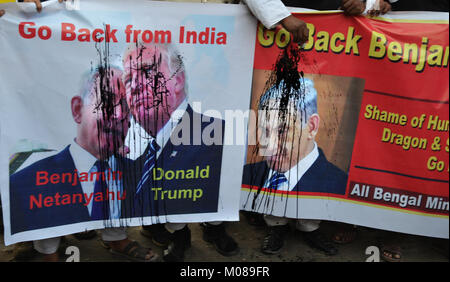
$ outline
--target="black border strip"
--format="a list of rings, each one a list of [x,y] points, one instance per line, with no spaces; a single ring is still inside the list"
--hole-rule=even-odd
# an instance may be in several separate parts
[[[408,97],[382,92],[371,90],[366,89],[363,91],[368,92],[374,94],[382,95],[391,97],[404,99],[416,101],[431,103],[444,104],[449,104],[449,101],[443,101],[433,100],[414,98]]]
[[[374,171],[386,173],[403,176],[406,177],[417,179],[429,181],[445,183],[449,183],[449,181],[447,180],[434,179],[421,177],[410,175],[405,174],[397,172],[395,172],[384,170],[379,169],[371,168],[360,166],[355,165],[354,167],[356,168]]]

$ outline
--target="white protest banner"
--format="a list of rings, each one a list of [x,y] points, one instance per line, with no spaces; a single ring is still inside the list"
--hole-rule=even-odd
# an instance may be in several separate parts
[[[75,8],[53,1],[48,1],[40,14],[28,5],[11,3],[0,6],[8,11],[0,20],[0,89],[2,100],[0,104],[0,180],[6,244],[65,235],[82,231],[110,227],[174,222],[235,221],[239,219],[239,191],[245,152],[245,140],[237,138],[246,135],[246,126],[234,127],[235,123],[245,124],[245,120],[236,122],[237,113],[245,113],[249,110],[256,22],[244,5],[165,3],[153,1],[84,0]]]

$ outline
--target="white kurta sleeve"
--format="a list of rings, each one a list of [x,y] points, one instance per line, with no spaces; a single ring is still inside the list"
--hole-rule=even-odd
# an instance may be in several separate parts
[[[256,18],[268,29],[274,28],[281,20],[287,17],[291,14],[284,4],[279,0],[243,0],[247,5]]]
[[[366,8],[363,14],[367,14],[369,10],[379,10],[380,8],[380,1],[385,1],[383,0],[366,0]],[[399,0],[390,0],[387,2],[392,3],[394,3],[398,1]]]

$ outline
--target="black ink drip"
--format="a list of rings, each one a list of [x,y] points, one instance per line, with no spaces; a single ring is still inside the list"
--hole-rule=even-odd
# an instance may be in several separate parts
[[[124,119],[128,118],[125,114],[122,119],[117,118],[120,116],[117,111],[128,112],[128,108],[124,99],[116,99],[124,91],[121,79],[121,70],[110,64],[111,56],[108,42],[104,39],[104,45],[95,44],[98,57],[98,62],[95,67],[91,70],[94,76],[92,80],[95,105],[94,113],[97,117],[98,141],[98,148],[100,148],[100,159],[108,163],[109,167],[103,167],[102,170],[107,170],[111,172],[108,176],[107,187],[103,187],[103,215],[105,227],[113,227],[112,219],[110,215],[110,208],[117,210],[118,206],[110,207],[109,198],[114,198],[113,205],[119,205],[126,195],[125,189],[120,193],[114,193],[112,187],[116,187],[116,191],[119,186],[124,184],[126,177],[126,172],[129,171],[129,165],[119,153],[126,137],[127,129],[123,127]],[[102,138],[107,140],[106,148],[102,148],[101,143]],[[126,221],[120,220],[120,226],[127,226]],[[113,172],[120,172],[121,176],[117,175],[111,176]],[[113,154],[115,158],[115,162],[109,161]],[[125,123],[126,128],[130,126],[130,123]],[[112,138],[105,138],[107,135],[112,135]],[[106,25],[104,28],[106,34]]]
[[[182,67],[181,64],[177,66],[175,71],[168,77],[162,70],[162,66],[169,66],[168,56],[173,54],[165,54],[166,50],[160,50],[165,46],[146,46],[136,43],[135,51],[128,56],[128,68],[138,74],[137,77],[132,77],[137,87],[133,96],[140,96],[144,91],[148,94],[145,98],[144,105],[147,110],[153,109],[153,118],[146,116],[140,122],[141,128],[154,128],[147,133],[155,139],[157,135],[157,129],[169,122],[171,113],[169,106],[168,96],[174,94],[169,91],[167,84],[178,74]],[[159,216],[163,216],[167,215],[167,211],[166,200],[155,200],[153,193],[150,193],[151,189],[157,187],[163,187],[163,182],[159,183],[151,177],[147,187],[142,187],[142,190],[147,190],[147,192],[136,195],[132,214],[140,218],[142,225],[144,216],[149,216],[148,211],[155,221],[151,224],[160,223]],[[136,188],[144,172],[144,165],[146,158],[146,152],[137,160],[135,169],[132,173],[134,186]],[[128,146],[133,147],[142,153],[141,143],[139,138],[130,140]],[[154,169],[165,167],[162,158],[156,158]],[[144,57],[144,53],[150,48],[154,48],[152,57]],[[134,137],[139,136],[139,134],[133,134]],[[160,147],[160,153],[164,149]],[[181,62],[182,57],[177,61]],[[140,210],[140,214],[135,213]],[[162,208],[162,214],[159,213]],[[141,174],[135,172],[142,172]],[[150,206],[143,206],[146,204]]]
[[[279,144],[277,154],[278,161],[273,163],[281,164],[288,157],[291,165],[293,154],[297,154],[297,160],[301,152],[292,150],[290,156],[284,156],[281,151],[284,146],[287,137],[284,133],[289,128],[295,126],[297,122],[303,123],[306,115],[304,99],[305,93],[304,83],[302,83],[304,75],[303,71],[299,71],[299,65],[304,56],[296,45],[291,45],[287,48],[282,50],[278,57],[270,75],[258,104],[259,106],[258,110],[263,112],[267,120],[270,110],[278,110],[278,116],[277,118],[280,125],[278,129],[279,135]],[[268,193],[261,193],[265,182],[270,178],[269,169],[273,171],[279,171],[280,167],[273,166],[268,168],[267,171],[251,171],[251,183],[255,183],[255,179],[260,179],[261,174],[268,175],[263,181],[256,186],[251,187],[250,191],[257,189],[253,197],[251,209],[256,211],[260,209],[260,205],[265,205],[262,213],[271,214],[273,210],[274,201],[269,201],[275,194],[273,187],[269,187]],[[256,146],[252,153],[250,163],[254,163],[259,156],[260,148]],[[288,179],[288,181],[297,181],[297,179]],[[273,108],[273,101],[276,101],[275,106],[277,107]],[[282,197],[287,196],[287,192],[282,194]],[[256,122],[259,123],[259,115]]]

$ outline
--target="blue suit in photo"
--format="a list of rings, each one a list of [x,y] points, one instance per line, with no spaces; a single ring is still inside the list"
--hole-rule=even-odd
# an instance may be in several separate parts
[[[154,169],[159,169],[156,178],[160,177],[161,168],[166,172],[170,170],[175,173],[180,170],[184,171],[184,180],[180,171],[178,178],[154,180],[152,169],[150,175],[151,179],[145,187],[137,191],[138,183],[144,173],[144,168],[150,146],[135,162],[133,171],[134,177],[130,177],[133,183],[128,185],[134,192],[127,194],[127,209],[123,211],[130,217],[157,216],[197,213],[217,212],[218,205],[222,159],[224,128],[225,124],[223,120],[212,118],[208,121],[203,121],[204,115],[195,112],[188,104],[185,114],[189,116],[190,125],[189,144],[173,144],[170,139],[165,145],[155,163]],[[202,139],[200,145],[192,145],[194,141],[193,125],[194,121],[201,121],[201,135],[208,125],[220,123],[222,132],[212,132],[210,136],[221,133],[221,144],[206,145]],[[208,178],[194,178],[188,179],[188,170],[196,170],[205,172],[209,165]],[[194,189],[202,189],[202,196],[194,200]],[[162,191],[167,191],[162,199]],[[162,189],[156,191],[157,187]]]
[[[317,192],[344,195],[346,191],[347,177],[346,173],[327,160],[322,150],[319,147],[319,155],[315,162],[312,165],[299,180],[290,179],[290,181],[297,181],[297,183],[291,191],[300,192]],[[250,185],[254,189],[262,188],[268,179],[270,171],[270,169],[265,160],[254,164],[248,164],[244,166],[243,181],[243,185]]]
[[[36,180],[36,173],[44,171],[48,173],[48,178],[53,174],[61,175],[64,173],[70,173],[73,175],[76,169],[74,162],[69,150],[70,144],[59,153],[36,162],[10,176],[10,212],[11,234],[25,231],[76,223],[83,222],[91,220],[81,185],[79,181],[73,186],[73,180],[69,183],[66,178],[65,184],[60,181],[56,184],[49,183],[45,185],[37,185]],[[75,194],[82,194],[81,203],[77,197],[75,203],[67,204],[62,204],[62,195],[70,195],[72,200]],[[126,168],[126,160],[122,159],[114,170],[122,170]],[[40,197],[42,200],[42,207],[38,207],[33,199],[39,201]],[[51,197],[54,199],[51,203],[48,200],[47,207],[45,201],[46,197]],[[60,194],[59,206],[55,199],[55,194]]]

